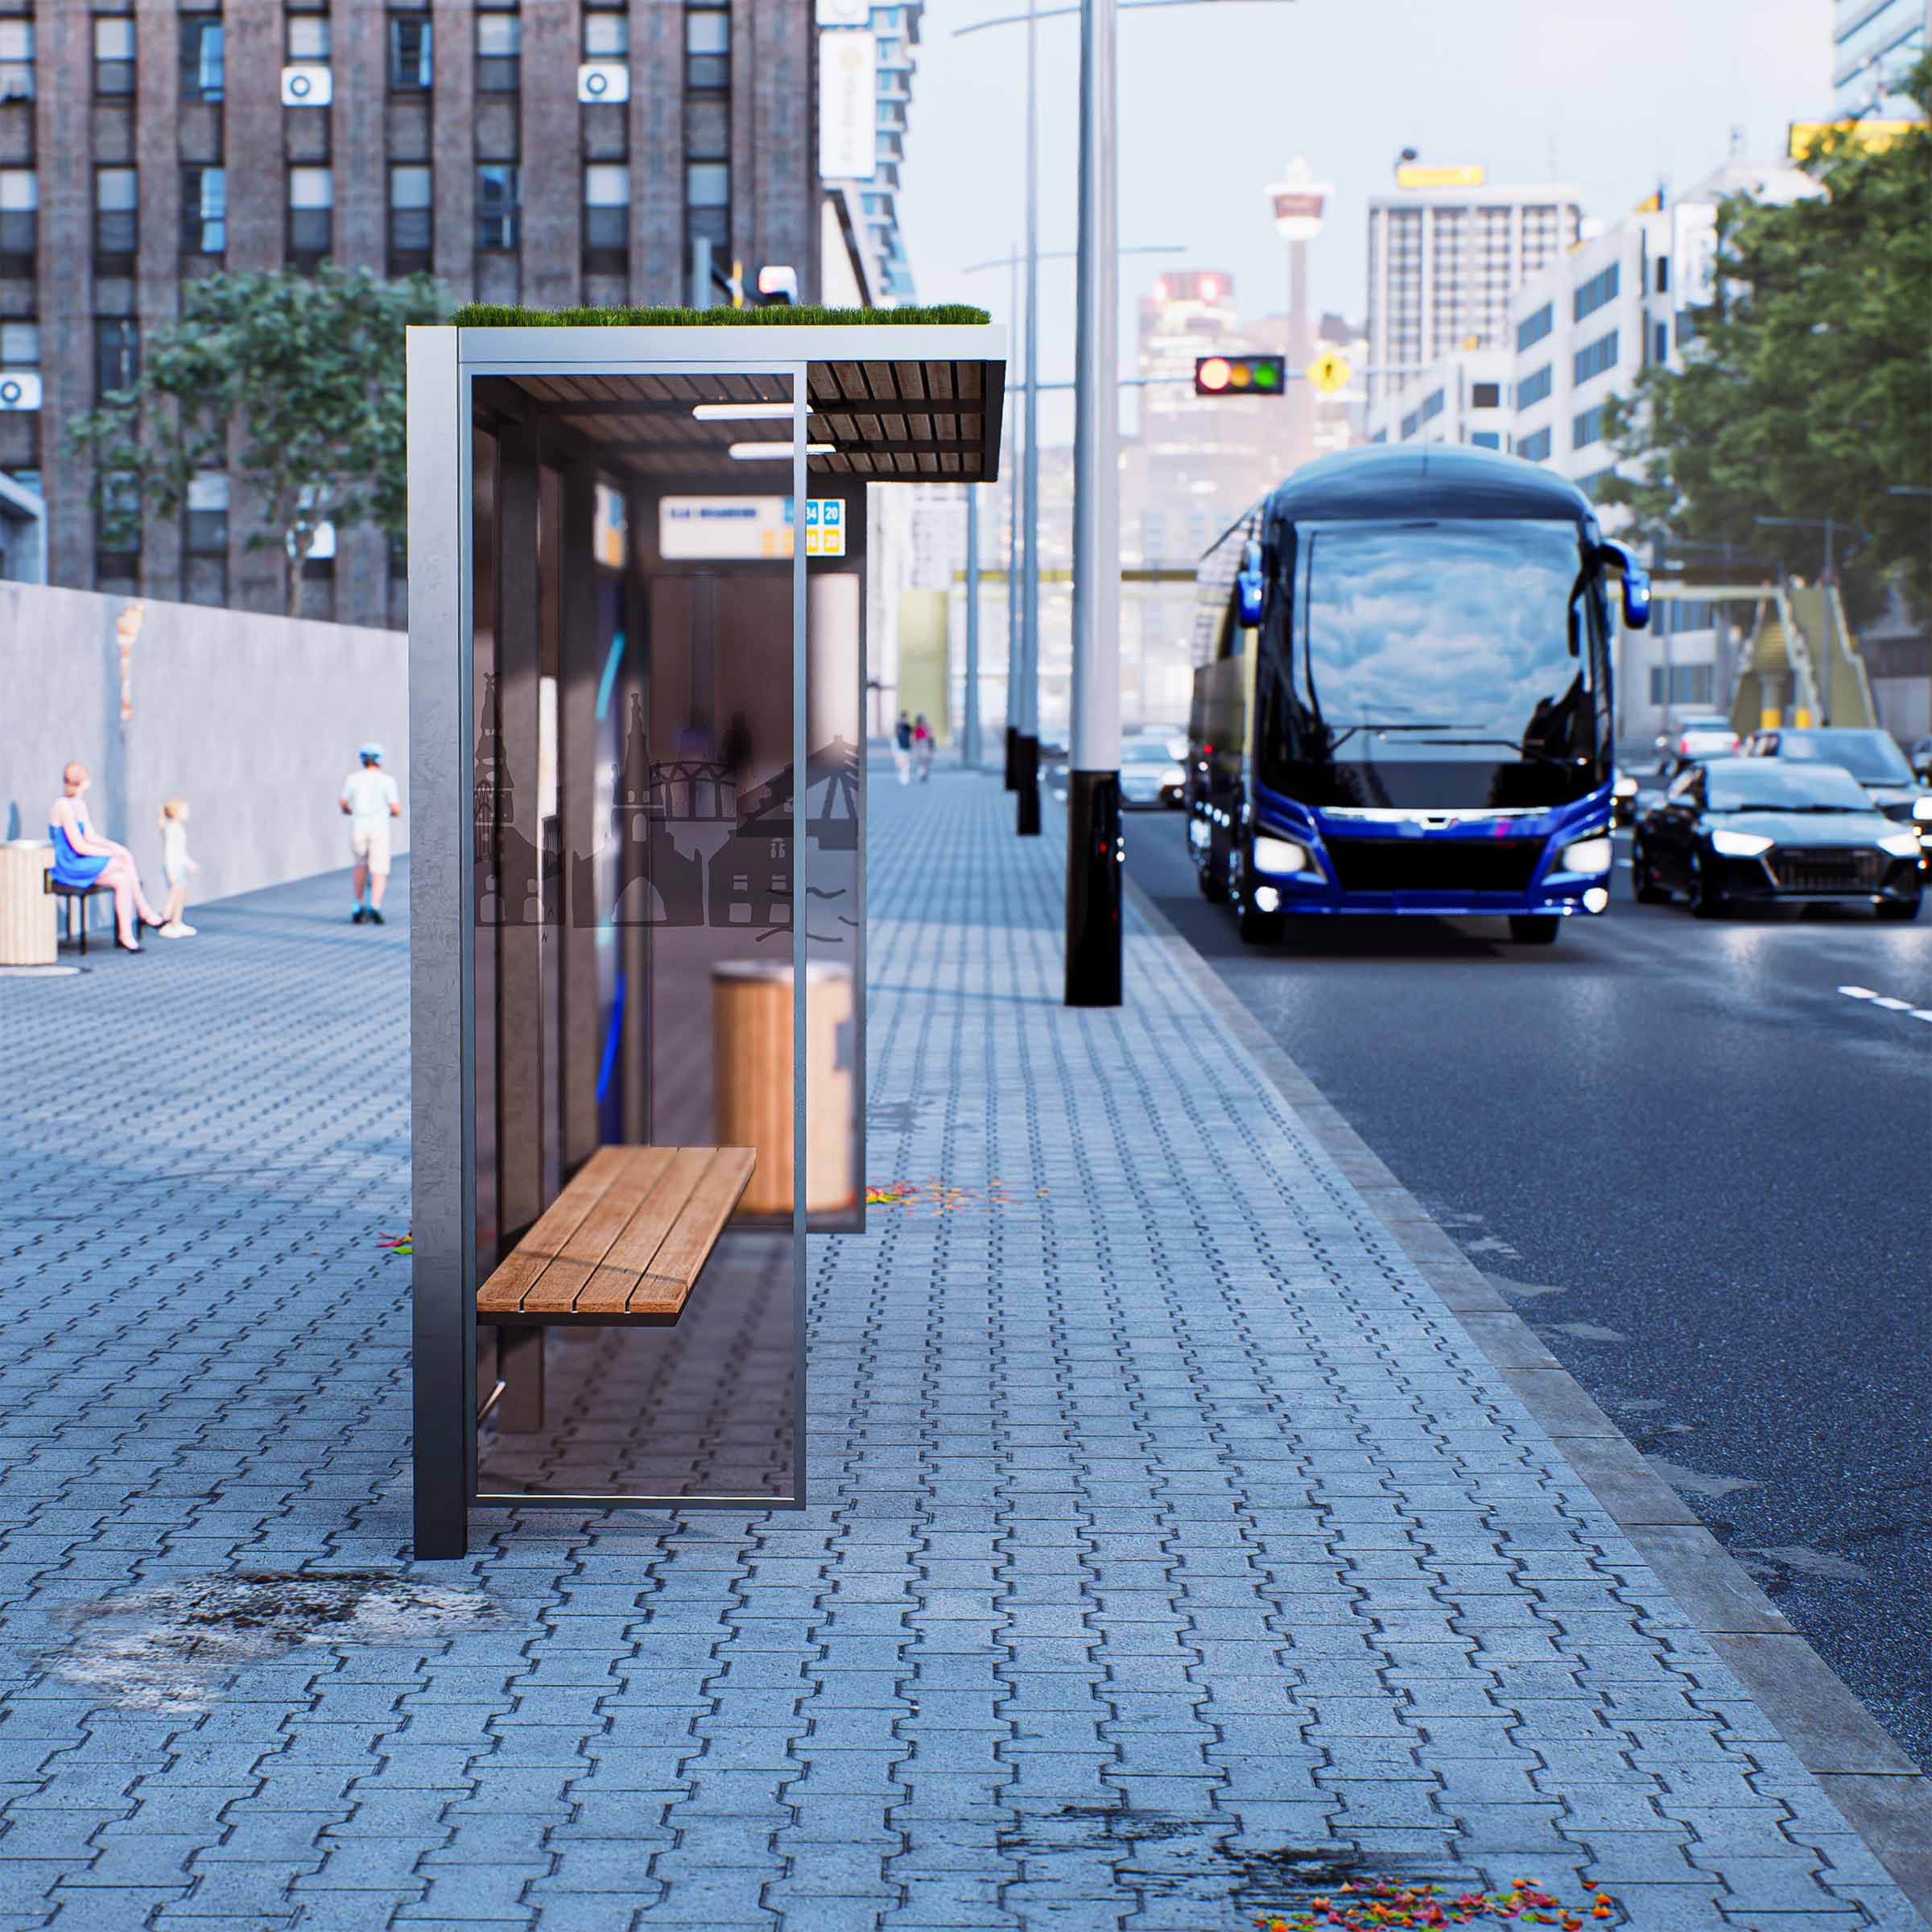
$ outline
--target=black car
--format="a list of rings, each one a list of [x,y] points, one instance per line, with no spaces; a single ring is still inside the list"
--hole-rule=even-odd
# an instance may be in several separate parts
[[[1686,764],[1675,774],[1664,798],[1640,815],[1633,836],[1632,864],[1634,894],[1641,902],[1659,902],[1681,891],[1698,917],[1715,917],[1735,904],[1778,902],[1869,905],[1880,918],[1909,921],[1918,913],[1922,890],[1916,832],[1884,817],[1848,772],[1823,765],[1756,758],[1730,758]]]
[[[1922,784],[1907,757],[1888,733],[1876,728],[1777,728],[1755,731],[1744,742],[1743,755],[1839,766],[1851,774],[1866,792],[1872,804],[1890,819],[1915,824],[1920,835],[1922,864],[1932,864],[1932,793]]]

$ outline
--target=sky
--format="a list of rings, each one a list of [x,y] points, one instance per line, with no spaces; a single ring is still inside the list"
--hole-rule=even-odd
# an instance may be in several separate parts
[[[1566,180],[1578,187],[1585,214],[1612,221],[1663,183],[1685,189],[1727,158],[1736,128],[1744,155],[1772,159],[1783,153],[1787,122],[1829,114],[1831,0],[1203,0],[1203,4],[1123,11],[1119,30],[1121,241],[1124,246],[1182,245],[1180,253],[1122,258],[1121,357],[1133,358],[1134,299],[1165,266],[1231,270],[1243,315],[1280,312],[1286,305],[1286,254],[1274,232],[1265,188],[1299,154],[1332,186],[1324,232],[1310,249],[1310,307],[1360,319],[1365,306],[1367,196],[1389,186],[1397,151],[1413,146],[1426,163],[1482,163],[1496,184]],[[902,226],[921,301],[970,300],[1007,318],[1007,271],[964,272],[972,264],[1009,255],[1022,234],[1024,27],[1004,27],[956,39],[956,27],[1015,12],[1023,0],[932,0],[922,23],[900,202]],[[1040,247],[1071,250],[1075,242],[1079,21],[1067,17],[1040,24]],[[1042,266],[1042,373],[1048,381],[1071,374],[1074,341],[1073,263]],[[1042,441],[1070,438],[1070,406],[1044,398]]]

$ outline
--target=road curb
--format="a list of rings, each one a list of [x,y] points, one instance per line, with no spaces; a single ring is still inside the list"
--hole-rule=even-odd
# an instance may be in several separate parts
[[[1156,943],[1187,953],[1188,979],[1364,1199],[1447,1307],[1492,1362],[1608,1514],[1929,1925],[1932,1925],[1932,1781],[1914,1765],[1542,1342],[1136,883],[1126,879],[1128,898]]]

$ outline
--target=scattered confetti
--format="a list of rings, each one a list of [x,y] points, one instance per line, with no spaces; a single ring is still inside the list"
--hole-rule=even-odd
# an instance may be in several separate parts
[[[1342,1884],[1332,1895],[1316,1897],[1286,1914],[1275,1913],[1253,1921],[1258,1932],[1389,1932],[1396,1928],[1437,1928],[1487,1922],[1558,1926],[1564,1932],[1584,1932],[1587,1918],[1603,1922],[1616,1916],[1615,1900],[1599,1891],[1587,1902],[1568,1906],[1528,1879],[1517,1878],[1505,1893],[1469,1891],[1453,1895],[1435,1884],[1413,1885],[1384,1880]]]
[[[410,1257],[413,1255],[413,1223],[411,1228],[401,1234],[378,1233],[378,1245],[390,1254]]]
[[[923,1181],[907,1180],[867,1183],[865,1198],[868,1207],[902,1207],[915,1210],[924,1208],[935,1214],[980,1208],[1004,1208],[1014,1203],[1005,1183],[995,1178],[984,1188],[949,1183],[935,1176]],[[1046,1198],[1046,1189],[1035,1190],[1036,1198]]]

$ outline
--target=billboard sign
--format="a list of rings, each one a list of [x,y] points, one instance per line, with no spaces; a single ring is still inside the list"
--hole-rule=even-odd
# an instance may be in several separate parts
[[[666,561],[789,559],[793,553],[793,498],[782,496],[665,496],[659,502],[659,555]],[[806,550],[807,556],[840,556],[845,554],[845,506],[842,497],[807,499]]]
[[[1709,306],[1717,299],[1718,234],[1716,208],[1712,203],[1678,203],[1673,212],[1673,275],[1674,307],[1678,310]]]
[[[821,32],[819,38],[819,165],[822,180],[870,180],[875,175],[877,152],[876,39],[869,31],[840,29]]]

